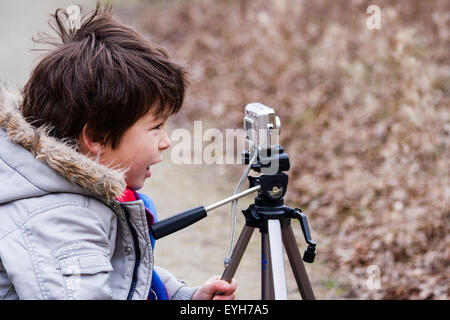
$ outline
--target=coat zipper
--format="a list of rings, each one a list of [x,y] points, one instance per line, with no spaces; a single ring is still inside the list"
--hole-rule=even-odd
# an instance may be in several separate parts
[[[132,281],[129,293],[128,292],[127,300],[132,300],[133,295],[135,291],[137,284],[137,274],[141,258],[141,253],[140,251],[138,237],[136,232],[132,225],[130,220],[130,216],[128,210],[125,206],[121,205],[124,210],[126,218],[126,220],[131,232],[135,249],[135,253],[136,257],[135,263],[133,271]]]

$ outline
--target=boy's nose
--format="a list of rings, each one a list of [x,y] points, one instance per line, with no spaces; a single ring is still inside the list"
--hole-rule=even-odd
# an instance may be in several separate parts
[[[169,137],[168,136],[166,131],[165,130],[162,139],[160,140],[159,147],[162,150],[164,150],[170,147],[171,145],[171,141]]]

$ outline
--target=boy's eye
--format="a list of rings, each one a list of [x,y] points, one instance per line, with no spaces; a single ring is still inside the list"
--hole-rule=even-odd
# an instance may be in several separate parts
[[[165,123],[161,123],[156,126],[150,129],[151,130],[158,130],[162,128],[164,124]]]

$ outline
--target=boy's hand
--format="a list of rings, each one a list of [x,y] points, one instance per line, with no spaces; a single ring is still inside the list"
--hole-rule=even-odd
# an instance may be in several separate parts
[[[231,284],[223,280],[220,280],[220,276],[216,276],[207,280],[193,295],[192,300],[234,300],[235,296],[234,293],[236,289],[237,283],[235,279],[233,279]],[[215,293],[221,293],[220,295]]]

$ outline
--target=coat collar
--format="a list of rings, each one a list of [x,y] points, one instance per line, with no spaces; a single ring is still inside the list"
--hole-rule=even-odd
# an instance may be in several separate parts
[[[71,182],[78,184],[83,190],[95,197],[107,203],[111,203],[122,194],[126,187],[125,178],[125,170],[112,169],[95,162],[88,157],[78,152],[74,146],[61,140],[48,135],[48,128],[42,127],[36,128],[25,120],[19,108],[21,101],[21,97],[9,92],[4,88],[1,88],[0,97],[0,128],[5,131],[9,140],[13,143],[19,145],[30,152],[35,158]]]

